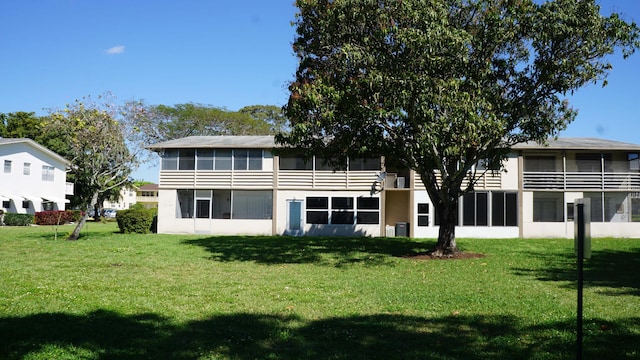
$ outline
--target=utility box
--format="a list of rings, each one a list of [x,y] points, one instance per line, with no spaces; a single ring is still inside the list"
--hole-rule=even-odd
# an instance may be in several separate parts
[[[388,237],[395,237],[395,227],[391,225],[386,225],[385,228],[385,236]]]
[[[409,223],[405,222],[396,222],[395,229],[395,236],[400,237],[409,237]]]

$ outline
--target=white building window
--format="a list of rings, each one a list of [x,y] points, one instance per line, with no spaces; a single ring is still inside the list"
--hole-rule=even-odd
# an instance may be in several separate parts
[[[46,165],[43,165],[42,168],[42,181],[54,181],[54,167]]]
[[[564,203],[563,205],[564,194],[560,192],[533,192],[533,222],[564,222]]]
[[[12,160],[4,160],[4,173],[11,173]]]
[[[23,166],[23,175],[30,175],[30,163],[25,162]]]

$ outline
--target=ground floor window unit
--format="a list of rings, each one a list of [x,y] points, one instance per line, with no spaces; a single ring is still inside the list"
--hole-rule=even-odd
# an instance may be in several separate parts
[[[518,197],[517,192],[493,191],[488,191],[484,192],[472,192],[464,195],[459,200],[458,212],[456,216],[456,225],[461,226],[518,226]],[[417,203],[418,221],[418,226],[429,226],[429,203]],[[436,210],[434,219],[435,225],[440,225],[440,219]]]
[[[591,222],[640,222],[640,193],[616,192],[583,192],[582,197],[590,200],[590,210]],[[562,192],[533,192],[533,222],[553,222],[574,221],[574,202],[565,200],[566,194]]]
[[[356,197],[335,196],[333,197],[306,197],[306,223],[323,225],[327,224],[340,225],[367,224],[380,224],[380,199],[376,197]]]
[[[176,213],[176,218],[226,219],[272,219],[273,199],[273,192],[269,190],[203,190],[183,189],[177,190]]]

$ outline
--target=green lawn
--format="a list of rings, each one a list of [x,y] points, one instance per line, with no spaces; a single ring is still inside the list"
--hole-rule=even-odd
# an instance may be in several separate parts
[[[89,223],[79,241],[54,240],[54,227],[0,228],[0,359],[512,359],[575,359],[576,269],[571,239],[459,239],[460,248],[487,255],[479,259],[415,261],[400,256],[431,249],[434,240],[373,238],[210,237],[190,235],[120,235],[115,224]],[[640,358],[640,239],[593,239],[593,258],[585,263],[584,320],[584,356],[590,359]],[[59,229],[65,233],[72,231],[71,225]]]

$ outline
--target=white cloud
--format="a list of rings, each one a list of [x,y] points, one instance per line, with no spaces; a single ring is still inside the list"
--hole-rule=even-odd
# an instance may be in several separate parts
[[[105,50],[106,53],[110,55],[116,54],[120,54],[124,52],[125,48],[125,46],[123,45],[118,45]]]

